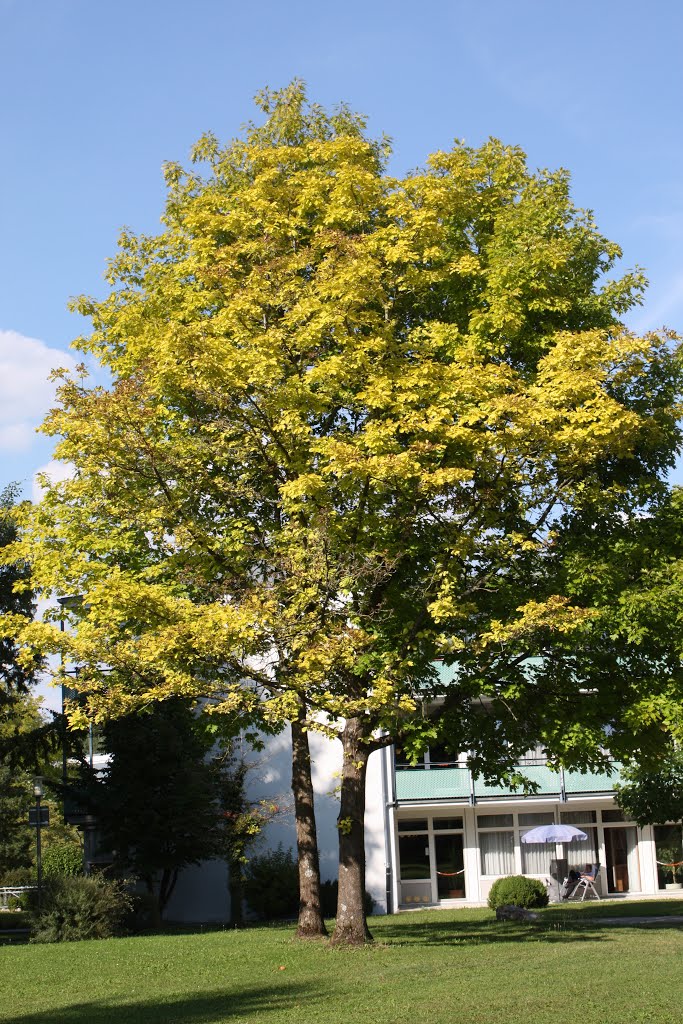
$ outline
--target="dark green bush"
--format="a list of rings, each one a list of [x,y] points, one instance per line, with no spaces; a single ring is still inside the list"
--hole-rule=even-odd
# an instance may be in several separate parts
[[[127,933],[138,934],[159,929],[161,925],[158,901],[154,895],[146,891],[136,891],[131,894],[131,906],[125,920],[125,929]]]
[[[337,909],[338,885],[338,880],[326,881],[321,884],[321,906],[324,918],[332,918],[336,917]],[[373,897],[365,889],[364,894],[364,903],[366,916],[372,914],[375,904]]]
[[[494,882],[488,895],[488,907],[493,910],[499,907],[508,905],[523,908],[540,908],[548,905],[548,893],[542,882],[536,879],[519,875],[503,877]]]
[[[245,898],[251,910],[264,919],[291,918],[297,917],[299,909],[298,865],[290,849],[285,851],[280,844],[276,850],[251,859],[246,867],[244,887]],[[336,916],[337,907],[338,881],[334,880],[321,883],[321,907],[324,918],[332,918]],[[371,895],[366,890],[364,896],[366,914],[372,914],[375,904]]]
[[[29,918],[33,942],[52,942],[107,938],[123,933],[125,920],[132,906],[132,899],[123,882],[113,881],[95,875],[90,877],[60,876],[49,879],[43,887],[40,908],[38,906],[38,893],[32,892],[29,899]]]
[[[263,919],[293,918],[298,917],[299,903],[298,866],[290,848],[285,851],[280,843],[275,850],[251,858],[245,868],[244,895],[251,910]]]

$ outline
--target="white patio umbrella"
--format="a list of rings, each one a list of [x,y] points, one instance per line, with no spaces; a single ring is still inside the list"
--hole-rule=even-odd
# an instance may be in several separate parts
[[[560,824],[551,824],[535,827],[521,836],[521,842],[527,844],[563,844],[575,841],[583,841],[588,839],[587,834],[575,826]],[[557,880],[558,888],[554,897],[555,901],[560,901],[560,879],[558,875]]]
[[[588,839],[587,834],[575,826],[559,824],[552,824],[535,827],[521,836],[521,842],[526,843],[568,843],[574,841],[584,841]]]

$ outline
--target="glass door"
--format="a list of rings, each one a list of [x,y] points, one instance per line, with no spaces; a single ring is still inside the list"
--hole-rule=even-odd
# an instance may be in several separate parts
[[[437,887],[437,896],[438,900],[449,899],[459,899],[466,898],[463,849],[463,836],[451,834],[434,834],[434,841]]]
[[[400,900],[401,904],[422,903],[432,903],[432,890],[429,848],[429,838],[424,821],[425,833],[399,834],[399,850],[401,891]],[[399,828],[420,825],[424,823],[411,821],[399,824]]]
[[[609,893],[623,893],[640,890],[640,876],[637,847],[637,832],[635,827],[631,826],[624,827],[605,827],[604,831],[606,858],[606,868],[607,888]]]

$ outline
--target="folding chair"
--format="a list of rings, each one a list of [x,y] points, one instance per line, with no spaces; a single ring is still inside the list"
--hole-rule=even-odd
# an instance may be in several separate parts
[[[576,886],[570,896],[578,900],[579,896],[582,902],[583,902],[589,889],[591,890],[597,900],[601,899],[595,886],[600,870],[600,864],[593,864],[590,872],[582,873]]]

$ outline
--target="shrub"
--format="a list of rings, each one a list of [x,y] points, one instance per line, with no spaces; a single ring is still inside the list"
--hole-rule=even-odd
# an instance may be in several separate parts
[[[19,886],[30,886],[36,884],[36,876],[35,869],[31,867],[20,867],[18,868],[10,869],[3,872],[0,876],[0,887]]]
[[[161,925],[158,900],[155,895],[146,891],[134,891],[131,895],[131,905],[125,919],[125,929],[127,933],[138,934],[158,929]]]
[[[290,848],[286,852],[280,843],[275,850],[251,858],[245,869],[244,894],[250,909],[262,918],[267,919],[289,918],[298,916],[299,904],[298,866]]]
[[[336,917],[337,908],[338,886],[338,880],[326,881],[321,884],[321,906],[324,918],[332,918]],[[374,909],[375,903],[373,898],[366,889],[364,892],[364,903],[366,915],[371,915]]]
[[[81,848],[72,844],[62,843],[54,843],[47,846],[43,852],[42,859],[43,877],[48,878],[59,876],[73,876],[83,874],[83,853]]]
[[[546,889],[542,882],[538,880],[519,875],[500,878],[493,883],[488,898],[488,905],[490,909],[494,910],[502,906],[509,905],[524,908],[538,908],[547,906],[549,897]]]
[[[107,938],[123,933],[125,919],[132,906],[132,898],[123,883],[108,880],[99,875],[85,877],[69,876],[53,877],[43,886],[40,910],[38,906],[38,893],[31,892],[29,902],[29,918],[33,942],[54,942],[101,938]]]
[[[298,866],[291,850],[285,851],[280,843],[276,850],[251,859],[246,867],[244,887],[245,897],[251,910],[264,919],[291,918],[298,916],[299,903]],[[338,881],[336,880],[321,883],[321,907],[324,918],[332,918],[336,916],[337,907]],[[364,895],[365,911],[368,915],[373,912],[375,901],[366,889]]]

